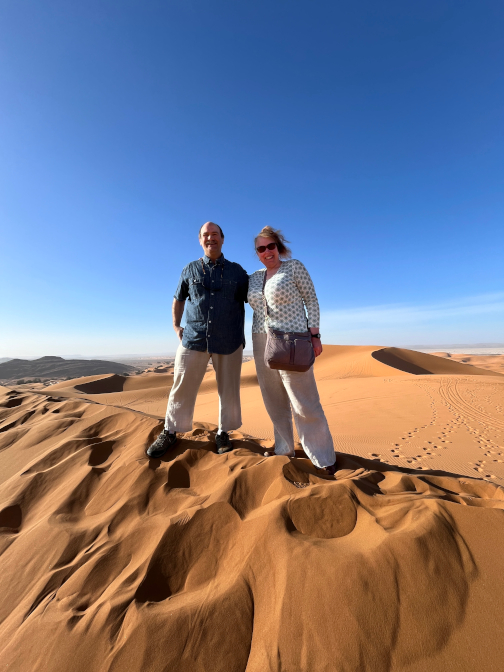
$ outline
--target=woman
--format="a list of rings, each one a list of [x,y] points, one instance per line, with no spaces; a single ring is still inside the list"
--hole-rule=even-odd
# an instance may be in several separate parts
[[[306,373],[270,369],[263,361],[268,327],[288,332],[306,332],[308,327],[312,335],[312,343],[316,357],[322,353],[319,330],[319,306],[312,280],[303,264],[298,260],[290,259],[291,253],[281,232],[267,226],[255,238],[256,253],[265,268],[252,274],[249,279],[248,301],[254,312],[252,329],[253,349],[259,383],[265,405],[274,426],[275,454],[294,456],[292,413],[303,449],[315,466],[334,474],[336,470],[334,446],[325,415],[321,405],[312,367]],[[263,286],[269,314],[266,318],[263,296]]]

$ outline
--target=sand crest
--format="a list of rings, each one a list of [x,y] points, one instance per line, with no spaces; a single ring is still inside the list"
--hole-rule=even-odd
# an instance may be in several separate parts
[[[438,352],[431,354],[441,357],[450,359],[450,360],[500,373],[504,374],[504,354],[486,355],[475,355],[459,353]]]
[[[500,670],[504,654],[501,631],[504,614],[502,555],[504,551],[504,475],[500,460],[504,451],[504,377],[466,368],[462,374],[452,367],[467,365],[394,348],[332,348],[317,361],[316,375],[339,455],[336,479],[313,467],[299,448],[296,459],[263,456],[264,448],[271,445],[271,429],[260,400],[253,361],[243,365],[244,428],[232,434],[236,450],[221,457],[215,453],[215,378],[209,371],[198,401],[194,430],[184,435],[173,453],[160,460],[148,460],[143,451],[160,429],[171,374],[159,373],[135,377],[95,376],[65,382],[39,393],[0,387],[0,570],[3,598],[0,607],[0,666],[4,669],[35,672],[228,671],[264,672],[346,670],[425,672]],[[417,367],[428,373],[413,373],[406,368]]]

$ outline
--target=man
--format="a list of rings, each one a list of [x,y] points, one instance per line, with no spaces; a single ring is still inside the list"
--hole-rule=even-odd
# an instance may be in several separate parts
[[[174,329],[181,342],[177,350],[174,369],[174,382],[169,396],[164,429],[146,452],[150,457],[157,458],[166,453],[177,441],[177,434],[191,431],[196,397],[211,356],[216,375],[219,401],[219,427],[216,437],[218,452],[225,453],[232,448],[228,432],[241,427],[240,382],[243,349],[245,344],[244,331],[244,303],[247,299],[248,281],[247,273],[239,264],[226,260],[221,250],[225,237],[220,227],[212,222],[207,222],[200,228],[199,241],[204,251],[204,257],[190,263],[183,269],[174,298],[172,310]],[[187,299],[188,303],[186,313],[186,328],[180,327]]]

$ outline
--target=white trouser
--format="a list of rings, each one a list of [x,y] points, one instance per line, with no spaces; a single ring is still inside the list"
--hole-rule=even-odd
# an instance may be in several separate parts
[[[274,426],[275,454],[286,454],[294,452],[294,443],[292,419],[293,415],[302,447],[312,462],[319,468],[335,464],[335,453],[332,439],[324,412],[321,405],[312,366],[308,372],[299,372],[272,370],[264,364],[264,354],[267,335],[262,333],[253,333],[253,350],[258,380],[266,409]]]
[[[171,433],[184,433],[193,429],[193,417],[197,394],[206,371],[208,363],[211,356],[216,375],[217,387],[219,398],[219,429],[226,432],[239,428],[242,424],[240,400],[240,379],[243,354],[243,346],[239,347],[235,352],[229,355],[224,355],[187,349],[180,344],[176,353],[174,369],[174,382],[169,396],[164,427]]]

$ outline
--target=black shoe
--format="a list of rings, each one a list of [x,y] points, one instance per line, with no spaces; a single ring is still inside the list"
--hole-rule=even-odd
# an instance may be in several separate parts
[[[162,456],[176,443],[177,439],[176,433],[169,433],[166,429],[161,432],[157,438],[149,447],[146,451],[146,454],[150,457],[154,458],[158,458]]]
[[[337,470],[336,461],[334,464],[329,466],[325,467],[326,472],[330,473],[328,474],[334,476]]]
[[[216,435],[216,443],[218,450],[217,452],[220,454],[223,454],[231,450],[232,450],[232,445],[228,433],[224,432],[220,432],[222,433]]]

